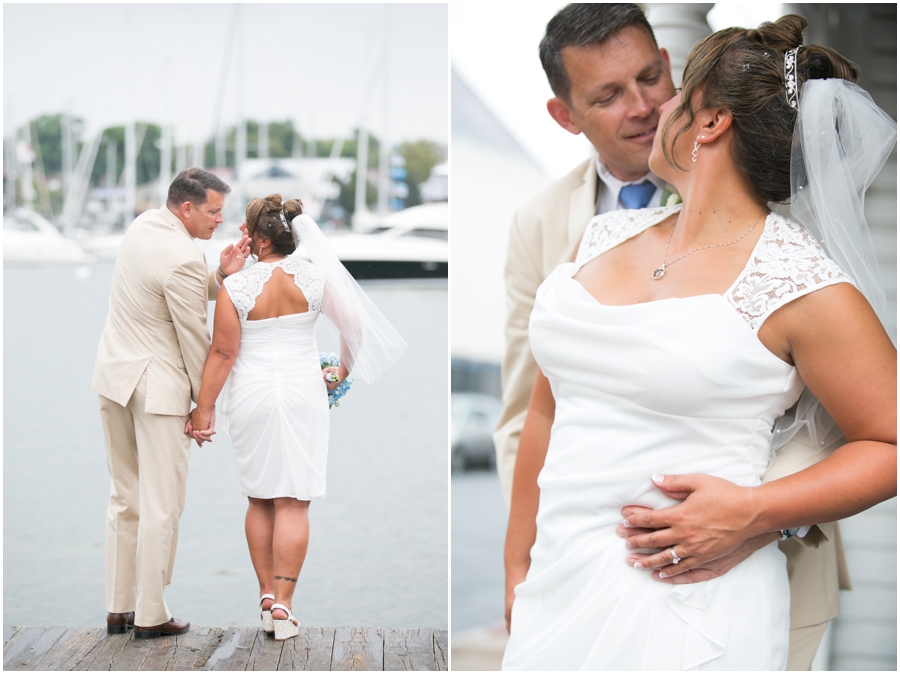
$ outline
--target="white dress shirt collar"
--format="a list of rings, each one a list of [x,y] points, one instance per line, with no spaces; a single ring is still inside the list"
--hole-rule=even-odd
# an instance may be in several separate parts
[[[639,184],[647,180],[654,184],[657,189],[651,197],[648,207],[655,207],[659,205],[666,183],[662,179],[650,172],[634,181],[623,182],[614,177],[596,152],[594,156],[598,179],[599,177],[595,213],[599,214],[625,208],[619,200],[619,192],[624,186]]]

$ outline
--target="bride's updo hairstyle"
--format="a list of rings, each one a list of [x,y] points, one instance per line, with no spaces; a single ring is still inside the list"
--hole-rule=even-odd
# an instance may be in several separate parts
[[[290,226],[292,219],[303,213],[302,202],[298,199],[290,200],[283,202],[280,194],[272,194],[263,199],[253,199],[249,204],[245,213],[248,235],[258,234],[259,236],[272,242],[272,251],[282,255],[288,255],[294,252],[296,248]],[[287,228],[279,215],[283,209]]]
[[[688,56],[683,79],[681,103],[676,107],[665,126],[661,140],[664,157],[671,166],[685,171],[673,158],[672,149],[676,140],[689,129],[695,117],[691,104],[698,90],[700,109],[727,108],[733,115],[732,160],[746,177],[759,200],[765,202],[785,202],[790,196],[790,175],[792,140],[797,111],[788,104],[785,85],[785,53],[801,45],[807,22],[797,15],[786,15],[773,22],[766,22],[757,29],[730,28],[718,31],[695,45]],[[804,82],[813,79],[841,78],[857,83],[860,72],[858,66],[826,46],[801,46],[796,58],[796,76],[801,96]],[[683,124],[670,140],[672,128],[681,119]]]

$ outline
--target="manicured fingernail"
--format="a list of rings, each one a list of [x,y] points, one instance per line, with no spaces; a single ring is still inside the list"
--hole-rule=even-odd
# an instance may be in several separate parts
[[[627,540],[627,534],[626,534],[619,529],[617,527],[616,532],[617,536],[618,536],[621,538],[626,538]]]
[[[627,528],[631,528],[631,526],[627,519],[622,522],[622,525]]]
[[[659,578],[662,579],[667,577],[667,575],[661,572],[660,571]]]
[[[663,475],[655,474],[653,475],[652,476],[652,481],[659,483],[663,483],[665,478]]]
[[[644,568],[644,566],[639,562],[635,562],[634,567],[637,570],[643,570]]]
[[[625,541],[627,542],[625,543],[627,548],[632,549],[635,547],[632,541],[630,539]]]

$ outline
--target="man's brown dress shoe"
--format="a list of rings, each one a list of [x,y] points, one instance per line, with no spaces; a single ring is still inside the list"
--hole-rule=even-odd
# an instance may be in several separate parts
[[[134,639],[145,639],[156,638],[162,636],[169,636],[181,634],[187,632],[190,627],[190,621],[171,618],[169,621],[163,624],[151,627],[147,627],[135,626]]]
[[[130,612],[128,613],[108,613],[107,618],[107,629],[108,633],[126,633],[128,629],[134,627],[134,612]]]

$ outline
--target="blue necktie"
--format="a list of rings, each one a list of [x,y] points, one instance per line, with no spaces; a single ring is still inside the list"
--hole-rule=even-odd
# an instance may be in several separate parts
[[[646,207],[657,188],[654,184],[649,181],[644,181],[643,183],[621,187],[619,198],[626,209],[640,209]]]

